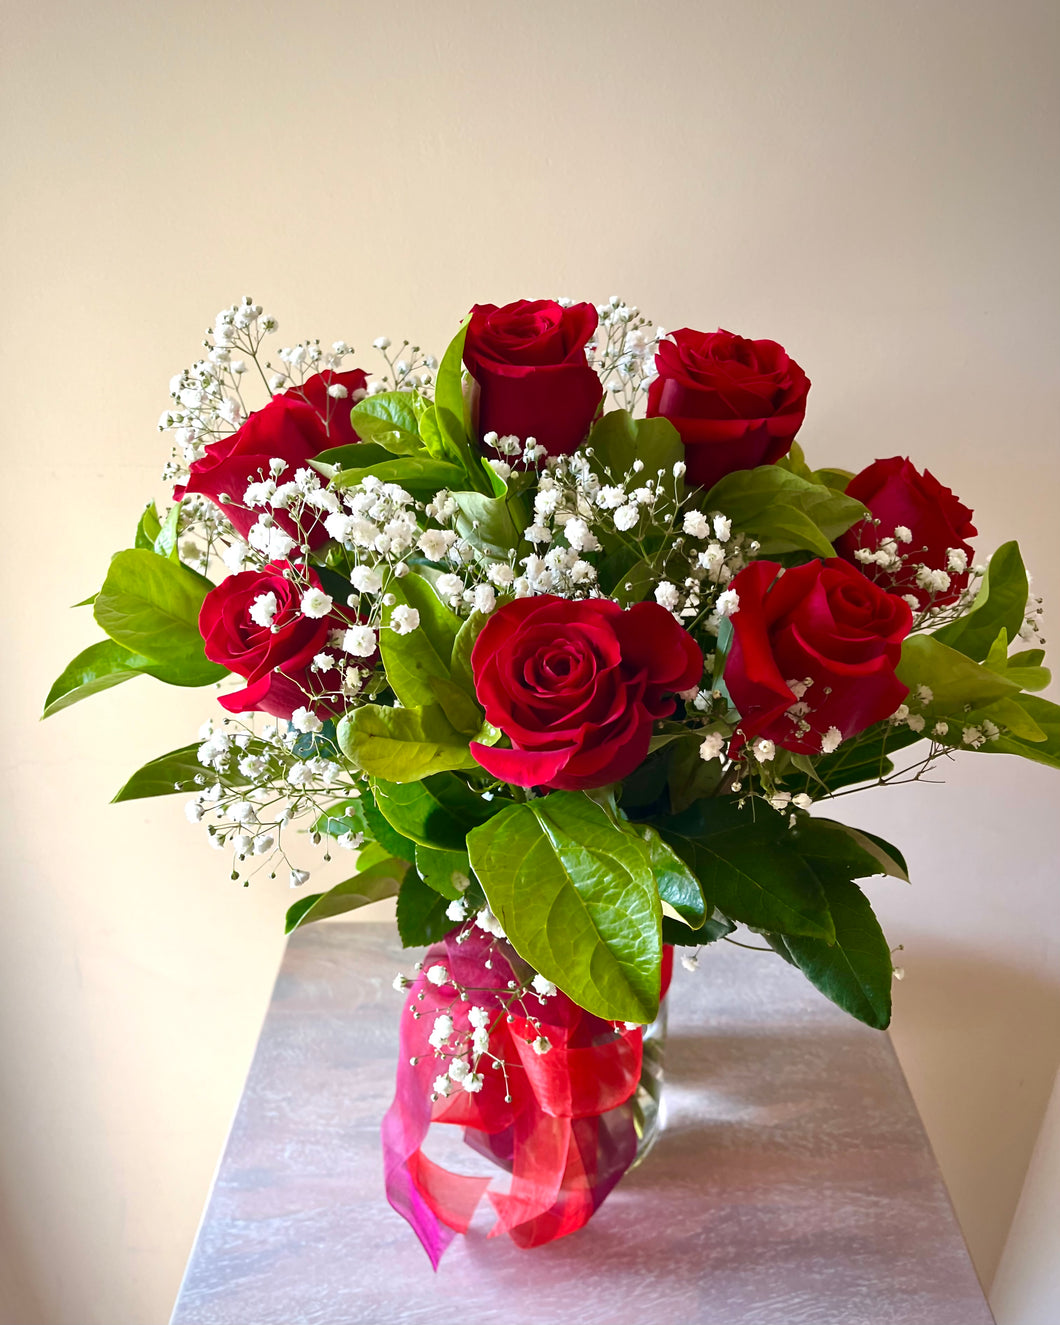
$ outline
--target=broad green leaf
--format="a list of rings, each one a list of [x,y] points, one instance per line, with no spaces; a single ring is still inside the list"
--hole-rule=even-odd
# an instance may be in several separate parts
[[[656,478],[659,470],[663,470],[666,487],[672,491],[673,479],[672,472],[674,464],[684,461],[684,448],[677,430],[669,420],[661,417],[635,420],[627,410],[614,410],[604,414],[591,430],[585,447],[592,449],[591,464],[598,474],[622,482],[631,474],[635,460],[643,461],[645,477]]]
[[[871,1027],[883,1030],[890,1022],[892,965],[888,944],[867,900],[858,886],[834,868],[822,872],[821,880],[835,927],[835,940],[831,944],[803,936],[784,934],[783,941],[795,962],[815,987],[839,1007]]]
[[[706,731],[699,733],[689,733],[678,740],[670,757],[668,783],[671,813],[680,814],[697,800],[713,795],[721,780],[723,769],[723,762],[717,759],[705,761],[700,757],[700,751]]]
[[[380,652],[389,683],[402,704],[410,708],[423,707],[437,702],[430,684],[431,678],[450,679],[449,665],[455,640],[461,624],[460,620],[438,597],[427,581],[413,571],[401,579],[393,578],[388,587],[396,602],[384,610],[384,628],[380,633]],[[392,615],[397,606],[407,606],[419,612],[419,626],[406,634],[400,634],[389,628]]]
[[[450,674],[454,683],[470,696],[476,695],[473,671],[471,664],[471,654],[478,636],[489,618],[488,614],[475,610],[461,624],[454,642],[450,662]]]
[[[813,481],[812,472],[806,461],[803,449],[798,441],[793,441],[787,454],[774,463],[780,467],[808,481]]]
[[[475,770],[478,766],[470,752],[468,739],[455,730],[439,705],[413,709],[365,705],[345,716],[338,726],[339,747],[355,766],[370,775],[395,782],[418,781],[433,773],[460,769]]]
[[[183,792],[198,792],[206,784],[216,780],[216,775],[199,762],[197,755],[201,742],[195,742],[150,761],[131,776],[114,796],[111,803]],[[226,774],[226,781],[241,784],[246,781],[236,773]]]
[[[177,501],[170,508],[164,521],[161,525],[153,544],[153,550],[156,555],[163,556],[174,562],[179,564],[178,541],[181,502]]]
[[[154,501],[147,504],[138,524],[134,539],[134,547],[139,549],[154,550],[155,539],[161,531],[161,524]]]
[[[470,878],[470,864],[466,851],[439,850],[417,845],[415,851],[416,870],[425,883],[448,900],[457,900],[468,886]]]
[[[104,640],[90,646],[74,658],[53,684],[46,699],[42,717],[47,717],[83,699],[144,673],[142,667],[152,665],[151,660],[135,654],[110,640]]]
[[[891,875],[908,883],[907,864],[898,849],[880,838],[831,819],[800,816],[790,835],[794,849],[805,859],[841,869],[850,878],[862,878],[877,875]]]
[[[364,869],[350,879],[321,894],[313,894],[302,898],[289,908],[286,918],[285,932],[290,933],[296,928],[314,921],[342,914],[397,894],[410,869],[409,863],[396,859],[386,859]]]
[[[311,461],[313,466],[329,477],[342,470],[356,469],[367,470],[378,464],[397,458],[396,453],[375,442],[359,442],[326,449]]]
[[[1018,699],[1019,706],[1042,734],[1045,740],[1031,741],[1020,737],[1013,732],[1005,732],[995,739],[988,741],[980,747],[977,753],[1001,753],[1018,755],[1031,761],[1055,768],[1060,768],[1060,706],[1038,696],[1023,694]],[[968,715],[968,720],[982,716],[974,713]],[[955,732],[955,738],[959,739],[959,734]]]
[[[787,470],[771,465],[729,474],[713,487],[704,499],[704,508],[719,510],[730,517],[735,528],[751,535],[760,542],[762,555],[769,556],[805,550],[826,558],[835,555],[831,541],[867,514],[864,506],[858,501],[821,484],[810,482]]]
[[[373,477],[384,483],[396,483],[414,496],[433,495],[440,489],[463,483],[466,478],[462,469],[449,463],[417,455],[391,458],[364,468],[344,469],[335,473],[330,484],[336,488],[347,488],[363,483],[366,477]]]
[[[1007,631],[1003,627],[990,647],[983,664],[1027,691],[1037,691],[1045,688],[1051,681],[1051,672],[1041,664],[1044,658],[1044,650],[1034,650],[1009,657]],[[1030,657],[1035,658],[1035,662],[1025,662]]]
[[[936,720],[962,715],[968,706],[981,707],[1019,692],[1016,684],[941,641],[937,635],[911,635],[904,642],[896,675],[915,695],[919,686],[924,685],[930,688],[933,698],[919,710],[925,716],[928,731]]]
[[[849,483],[854,477],[854,472],[843,469],[827,467],[814,471],[810,477],[813,482],[823,485],[841,493],[846,493]]]
[[[655,826],[698,878],[705,897],[731,919],[761,930],[801,934],[832,940],[834,933],[826,901],[815,870],[797,853],[785,817],[761,804],[742,810],[728,797],[697,802],[681,815],[654,820]]]
[[[314,823],[313,831],[328,836],[339,837],[349,834],[363,833],[371,837],[363,808],[361,797],[342,800],[320,815]]]
[[[403,879],[398,897],[396,913],[398,931],[403,947],[422,947],[438,941],[455,926],[446,914],[447,898],[425,882],[414,869],[410,869]]]
[[[398,454],[412,454],[423,448],[419,433],[419,412],[414,401],[415,393],[406,391],[391,391],[368,396],[352,407],[350,418],[353,428],[362,441],[375,442]]]
[[[454,492],[450,493],[458,509],[455,526],[458,534],[488,557],[506,561],[522,541],[525,522],[516,518],[515,512],[519,499],[512,496],[490,496],[477,492]]]
[[[94,616],[99,625],[117,643],[165,667],[165,675],[154,673],[172,684],[195,686],[211,684],[226,676],[226,670],[206,659],[197,623],[199,610],[211,585],[181,565],[141,548],[116,553],[94,605]]]
[[[698,929],[705,924],[709,909],[699,881],[686,864],[650,825],[636,825],[635,830],[648,847],[650,862],[661,899],[672,907],[691,928]]]
[[[467,836],[471,864],[515,951],[588,1011],[604,1018],[647,1023],[658,1009],[661,953],[661,908],[647,844],[615,824],[604,809],[580,792],[557,792],[524,804],[514,804]]]
[[[719,941],[735,931],[736,926],[716,910],[701,928],[693,929],[683,922],[664,915],[662,931],[664,943],[679,946],[704,946]]]
[[[935,632],[934,638],[973,659],[985,659],[1000,630],[1005,629],[1008,639],[1015,639],[1023,624],[1028,595],[1028,580],[1017,542],[1011,541],[1002,545],[991,558],[973,605],[968,613]]]
[[[412,863],[415,852],[415,844],[396,829],[378,807],[370,789],[362,793],[360,808],[366,824],[368,837],[385,850],[387,854]]]
[[[398,784],[376,779],[371,783],[376,806],[396,830],[417,844],[443,851],[464,851],[467,832],[485,822],[513,802],[500,796],[488,801],[471,790],[463,779],[450,772],[428,776],[422,782]]]

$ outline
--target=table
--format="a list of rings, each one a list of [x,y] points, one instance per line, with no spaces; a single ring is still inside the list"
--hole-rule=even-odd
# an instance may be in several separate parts
[[[888,1038],[845,1017],[778,957],[720,943],[702,952],[698,972],[677,971],[670,999],[665,1130],[645,1163],[627,1176],[584,1230],[541,1249],[521,1252],[505,1239],[486,1239],[489,1216],[449,1248],[436,1275],[408,1226],[386,1205],[377,1128],[391,1096],[402,997],[390,983],[417,955],[400,951],[392,925],[325,923],[294,932],[289,942],[256,1053],[174,1310],[172,1325],[427,1325],[931,1325],[989,1325],[991,1320],[930,1147]]]

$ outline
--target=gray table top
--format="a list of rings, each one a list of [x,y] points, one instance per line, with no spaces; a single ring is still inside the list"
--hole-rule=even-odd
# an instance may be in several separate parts
[[[666,1128],[645,1163],[627,1176],[584,1230],[545,1247],[521,1252],[505,1238],[486,1239],[488,1213],[449,1248],[436,1275],[408,1225],[389,1208],[383,1193],[379,1122],[391,1098],[402,997],[390,987],[395,972],[412,967],[389,925],[338,923],[296,930],[288,946],[257,1050],[172,1318],[173,1325],[384,1325],[401,1322],[468,1325],[901,1325],[988,1325],[991,1321],[937,1167],[889,1040],[843,1016],[779,958],[719,944],[703,952],[698,972],[675,971],[666,1054]]]

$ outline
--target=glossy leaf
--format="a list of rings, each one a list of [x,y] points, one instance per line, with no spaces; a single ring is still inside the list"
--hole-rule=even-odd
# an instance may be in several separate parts
[[[752,808],[740,809],[729,797],[698,802],[680,815],[654,820],[657,829],[698,878],[705,897],[729,918],[758,929],[819,937],[829,941],[835,936],[826,900],[815,872],[793,847],[785,817],[759,803]]]
[[[661,837],[655,829],[647,825],[637,825],[635,830],[648,847],[650,862],[661,900],[669,904],[691,928],[698,929],[705,924],[709,908],[699,880],[689,867]]]
[[[415,847],[415,860],[416,870],[425,883],[448,900],[457,900],[468,886],[471,869],[466,851],[439,850],[419,845]]]
[[[442,602],[426,580],[412,572],[401,579],[394,579],[389,587],[396,601],[384,610],[384,628],[380,633],[380,652],[389,682],[401,703],[409,708],[429,706],[436,702],[436,696],[429,683],[432,678],[450,679],[449,666],[455,640],[461,625],[460,619]],[[407,606],[419,612],[419,626],[405,635],[388,628],[394,611],[398,606]]]
[[[370,775],[395,782],[417,781],[433,773],[459,769],[474,769],[478,767],[468,747],[468,739],[453,728],[439,705],[416,709],[364,705],[341,719],[338,730],[340,748],[356,767]]]
[[[580,792],[554,792],[546,797],[511,806],[467,835],[471,865],[516,952],[587,1010],[605,1018],[648,1023],[657,1012],[661,955],[661,908],[647,844],[614,823],[603,808]]]
[[[285,933],[314,921],[339,915],[397,894],[411,867],[407,862],[389,858],[367,867],[354,876],[324,893],[309,895],[300,899],[287,910]]]
[[[976,660],[985,659],[1000,630],[1005,629],[1008,639],[1015,639],[1023,624],[1028,595],[1028,580],[1017,542],[1011,541],[1004,544],[995,552],[988,565],[972,608],[968,613],[934,633],[936,640]]]
[[[622,483],[633,470],[634,461],[643,461],[645,477],[655,478],[660,469],[664,471],[667,488],[672,491],[673,480],[672,471],[674,465],[685,458],[684,446],[676,429],[666,418],[636,419],[626,410],[613,410],[604,414],[593,427],[586,444],[592,450],[591,463],[596,473]]]
[[[46,699],[42,717],[47,717],[81,700],[142,674],[143,665],[150,665],[150,660],[135,654],[110,640],[104,640],[90,646],[72,660],[53,684]]]
[[[201,742],[196,742],[149,761],[130,777],[112,799],[112,803],[169,794],[195,792],[216,779],[214,774],[199,762],[197,755]],[[245,780],[236,775],[226,775],[226,780],[241,783]]]
[[[417,844],[444,851],[464,851],[466,835],[472,829],[486,822],[512,802],[504,796],[486,800],[471,790],[465,781],[453,773],[447,772],[429,776],[420,782],[399,784],[377,779],[372,782],[373,795],[378,809],[399,832]]]
[[[835,926],[835,940],[829,943],[799,935],[784,934],[783,943],[802,972],[832,1002],[867,1025],[881,1030],[889,1024],[891,1013],[891,984],[893,969],[888,944],[868,901],[857,885],[836,869],[822,871],[821,882]]]
[[[206,659],[197,623],[199,611],[210,585],[187,568],[141,548],[116,553],[94,605],[94,616],[99,625],[117,643],[166,667],[165,680],[172,684],[195,686],[211,684],[226,676],[226,670]]]
[[[709,492],[704,503],[706,509],[722,511],[732,519],[735,528],[753,536],[761,543],[761,555],[770,556],[805,550],[824,558],[835,555],[831,541],[866,515],[865,508],[860,502],[821,484],[811,482],[777,466],[763,466],[755,469],[735,472],[721,479]]]
[[[399,935],[404,947],[422,947],[438,941],[454,927],[454,922],[446,916],[448,902],[445,896],[425,882],[415,869],[410,869],[403,879],[397,901],[396,916]]]
[[[345,468],[335,474],[331,481],[334,488],[347,488],[363,483],[366,477],[374,477],[382,483],[395,483],[406,489],[414,496],[428,493],[432,496],[440,489],[463,483],[466,479],[463,470],[452,464],[420,455],[391,458],[364,468]]]
[[[904,642],[896,675],[915,694],[919,686],[924,685],[930,688],[933,698],[919,710],[926,717],[928,730],[938,720],[961,716],[968,706],[979,707],[1018,693],[1019,688],[1016,684],[941,641],[938,636],[911,635]]]

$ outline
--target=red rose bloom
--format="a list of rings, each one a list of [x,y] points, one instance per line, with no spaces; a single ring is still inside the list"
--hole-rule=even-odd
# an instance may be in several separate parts
[[[600,379],[586,360],[585,347],[597,327],[598,317],[594,306],[585,302],[565,308],[552,301],[518,301],[499,308],[493,304],[476,305],[472,310],[464,348],[464,362],[472,378],[472,414],[479,440],[488,432],[534,439],[551,455],[570,454],[585,439],[604,393]]]
[[[543,595],[514,600],[496,610],[480,633],[470,656],[477,692],[488,720],[510,738],[513,749],[490,748],[473,742],[470,749],[480,764],[496,777],[517,785],[572,790],[598,787],[627,776],[647,757],[653,722],[670,714],[676,705],[668,693],[695,687],[703,675],[703,655],[689,634],[657,603],[639,603],[626,610],[606,599],[569,600]]]
[[[728,473],[774,463],[787,454],[804,418],[810,380],[779,344],[769,340],[749,340],[726,331],[701,332],[686,328],[675,332],[660,344],[655,360],[658,373],[649,386],[647,415],[665,417],[675,425],[684,444],[688,483],[709,489]]]
[[[207,595],[199,612],[199,629],[204,639],[206,656],[249,681],[243,690],[220,696],[219,702],[230,712],[260,711],[286,719],[299,707],[310,707],[321,719],[342,712],[345,705],[340,687],[345,658],[341,651],[328,647],[330,633],[357,623],[355,614],[337,608],[320,617],[306,616],[301,609],[302,597],[311,589],[321,590],[320,579],[310,567],[295,567],[287,562],[271,562],[260,571],[247,571],[230,576]],[[326,670],[312,667],[315,656],[328,650],[336,665]],[[358,666],[371,667],[375,658],[355,660]]]
[[[967,540],[976,535],[972,511],[927,470],[920,473],[907,458],[895,457],[874,462],[851,480],[845,491],[868,507],[872,520],[859,522],[835,541],[838,555],[858,566],[864,574],[894,594],[915,596],[921,610],[930,606],[942,606],[955,602],[968,584],[967,567],[974,552]],[[859,548],[877,554],[883,539],[894,540],[897,549],[888,557],[888,549],[882,549],[884,563],[858,558]],[[933,578],[923,575],[922,568],[942,574]],[[903,531],[900,539],[895,530]]]
[[[743,570],[730,583],[739,596],[738,611],[732,616],[733,640],[724,674],[725,684],[741,719],[739,730],[744,738],[764,737],[791,751],[819,755],[823,740],[834,727],[843,740],[892,715],[909,691],[894,675],[903,640],[913,625],[910,607],[900,598],[885,592],[840,558],[815,561],[785,571],[774,562],[756,561]]]
[[[274,457],[286,461],[287,468],[276,481],[280,483],[293,481],[296,471],[326,449],[358,440],[349,418],[354,394],[365,389],[366,377],[362,369],[341,373],[326,372],[312,376],[302,385],[275,396],[260,410],[253,412],[235,433],[207,445],[204,457],[192,463],[187,484],[174,490],[174,498],[179,500],[187,493],[200,493],[218,505],[237,532],[245,538],[262,511],[245,506],[243,497],[248,484],[270,477],[269,464]],[[314,512],[310,522],[307,512],[305,529],[310,547],[318,547],[329,538],[319,515]],[[291,536],[301,542],[301,532],[288,514],[277,510],[274,520]],[[338,399],[327,394],[331,385],[344,387],[348,395]]]

